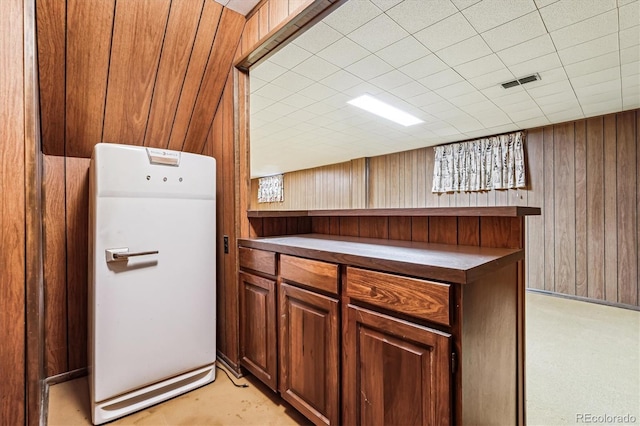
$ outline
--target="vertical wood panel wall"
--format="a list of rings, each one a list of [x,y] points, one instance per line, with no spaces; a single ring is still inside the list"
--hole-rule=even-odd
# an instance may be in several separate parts
[[[542,208],[542,216],[530,216],[526,218],[527,246],[527,284],[533,288],[634,306],[640,305],[640,252],[638,244],[640,233],[638,209],[640,202],[640,109],[529,130],[526,139],[526,151],[528,170],[528,187],[523,190],[490,191],[482,193],[455,193],[439,195],[431,193],[434,157],[432,147],[369,158],[368,196],[370,208],[459,206],[523,205]],[[252,209],[309,209],[332,208],[322,202],[328,195],[318,188],[311,194],[285,188],[285,203],[256,203],[257,182],[252,180]],[[285,184],[298,188],[305,182],[321,179],[325,171],[341,167],[336,165],[285,174]],[[333,205],[349,207],[350,192],[334,192]]]
[[[182,150],[216,157],[218,170],[219,249],[222,253],[222,234],[227,233],[233,238],[234,170],[233,105],[233,83],[229,76],[246,18],[212,0],[107,0],[96,2],[78,0],[37,0],[37,21],[44,162],[43,192],[44,252],[45,376],[51,376],[87,366],[87,272],[88,168],[93,146],[102,141]],[[218,282],[229,282],[234,258],[220,259]],[[226,343],[232,331],[220,333],[219,348],[233,347],[233,343]]]

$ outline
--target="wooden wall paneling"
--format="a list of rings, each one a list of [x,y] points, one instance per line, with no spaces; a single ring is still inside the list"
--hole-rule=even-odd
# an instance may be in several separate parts
[[[563,200],[555,204],[555,274],[555,290],[564,294],[575,294],[576,272],[576,222],[575,173],[575,151],[574,122],[554,126],[553,132],[554,138],[553,142],[554,168],[555,173],[553,191],[555,200]]]
[[[259,16],[259,39],[266,37],[270,30],[269,13],[269,3],[265,2],[259,9],[257,13]],[[246,51],[243,44],[242,51]],[[244,31],[243,33],[243,40],[244,38]]]
[[[37,9],[38,55],[40,102],[41,115],[47,119],[41,121],[42,143],[44,153],[52,155],[64,155],[65,143],[65,109],[59,106],[64,104],[65,96],[65,64],[66,48],[65,44],[66,34],[66,2],[54,0],[39,0],[36,5]]]
[[[289,13],[289,9],[288,0],[269,0],[269,19],[271,30],[277,26],[288,17]]]
[[[582,297],[587,297],[588,293],[587,270],[587,190],[586,131],[586,120],[580,120],[575,123],[574,131],[575,141],[574,159],[575,163],[574,171],[575,175],[575,182],[574,186],[575,198],[575,294]]]
[[[305,174],[305,187],[306,189],[305,206],[308,209],[313,209],[317,208],[317,196],[316,183],[315,172],[307,171]]]
[[[429,217],[411,217],[411,241],[422,242],[429,242]]]
[[[166,147],[173,150],[181,150],[183,145],[193,110],[201,85],[222,12],[223,6],[217,2],[206,0],[204,4],[193,47],[179,99],[168,143]]]
[[[433,217],[429,217],[429,242],[433,243],[450,244],[457,244],[457,217],[439,217],[435,216]]]
[[[617,114],[617,203],[617,207],[618,279],[618,298],[617,302],[632,305],[638,305],[637,258],[637,224],[636,179],[638,166],[636,155],[636,122],[635,111],[628,111]]]
[[[427,182],[432,181],[430,176],[427,180],[426,169],[426,148],[415,150],[414,164],[415,176],[413,193],[414,197],[412,202],[415,207],[426,207],[426,192],[432,188],[427,188]]]
[[[524,221],[523,217],[480,217],[480,244],[482,247],[505,248],[511,248],[516,249],[523,248],[523,241]]]
[[[388,217],[360,217],[359,222],[359,229],[360,237],[364,237],[385,239],[389,239],[389,232]]]
[[[544,230],[546,209],[544,203],[544,186],[545,182],[544,165],[544,131],[541,127],[527,133],[526,152],[528,162],[528,205],[541,208],[541,216],[527,216],[526,221],[527,248],[526,261],[527,285],[532,288],[544,290],[545,252],[545,234]]]
[[[265,218],[263,221],[263,232],[264,236],[274,236],[285,235],[287,227],[286,224],[286,218],[282,217],[276,217],[274,218]],[[331,233],[330,231],[326,233]]]
[[[237,230],[236,218],[235,166],[234,112],[233,71],[229,68],[230,62],[226,69],[229,76],[222,95],[221,105],[223,105],[222,118],[223,135],[219,142],[222,146],[222,160],[220,165],[222,169],[223,201],[223,226],[221,234],[227,235],[229,239],[229,252],[224,254],[224,282],[218,284],[226,286],[225,293],[226,315],[225,322],[226,332],[225,336],[226,356],[236,367],[239,363],[239,326],[238,322],[239,296],[237,285],[237,252],[236,248]],[[221,23],[225,21],[224,11]],[[234,46],[234,51],[237,46],[237,37]]]
[[[214,112],[220,100],[235,53],[241,36],[245,21],[244,16],[224,7],[205,72],[194,107],[182,150],[190,152],[200,152],[213,118]]]
[[[351,160],[350,165],[350,193],[351,197],[348,209],[349,208],[366,208],[367,174],[366,176],[367,158],[358,158],[360,159]]]
[[[254,45],[259,41],[260,37],[260,13],[256,13],[247,19],[244,30],[242,34],[241,41],[241,51],[246,52]],[[266,5],[262,7],[263,9]]]
[[[324,185],[322,189],[326,202],[325,207],[331,209],[336,208],[335,201],[335,188],[337,179],[335,166],[328,166],[324,168],[323,179]]]
[[[478,246],[480,245],[480,222],[478,217],[458,217],[457,226],[457,239],[458,237],[457,244],[461,245]]]
[[[112,29],[114,24],[115,0],[108,0],[97,2],[88,2],[84,0],[68,0],[67,5],[66,62],[66,103],[61,100],[57,107],[65,105],[66,116],[65,131],[65,151],[55,155],[63,155],[90,158],[94,145],[103,141],[103,128],[112,36]],[[130,93],[126,93],[120,100],[129,99]],[[43,111],[43,123],[48,120]],[[45,148],[44,153],[55,153]],[[113,138],[112,142],[121,142]]]
[[[385,177],[386,165],[386,159],[384,156],[370,157],[369,164],[369,204],[370,202],[369,208],[375,208],[387,206],[386,197],[386,181]]]
[[[103,141],[139,145],[143,144],[145,131],[160,58],[160,54],[167,25],[170,0],[119,0],[116,5],[108,82],[103,134]]]
[[[617,170],[616,115],[612,114],[604,117],[604,127],[603,131],[604,139],[604,203],[605,245],[604,249],[605,269],[605,300],[614,303],[618,301],[618,281],[617,269],[618,265],[617,258],[617,226]]]
[[[327,232],[331,235],[341,235],[340,232],[340,225],[341,227],[340,219],[342,218],[336,217],[330,217],[329,220],[329,232]]]
[[[342,236],[359,236],[360,234],[359,222],[358,217],[340,217],[339,220],[340,225],[340,230],[339,234]]]
[[[425,207],[434,207],[438,206],[438,196],[432,192],[433,174],[434,165],[435,159],[434,148],[425,148],[425,182]]]
[[[637,292],[637,299],[640,305],[640,167],[637,167],[636,192],[637,192],[636,199],[636,209],[637,247],[638,257],[637,261],[638,269],[637,273],[638,273],[637,281],[638,285]],[[637,162],[636,164],[640,165],[640,110],[636,110],[636,148]]]
[[[163,148],[167,146],[181,90],[194,43],[196,33],[204,4],[203,0],[173,0],[171,4],[153,94],[144,136],[144,146]]]
[[[66,271],[67,266],[66,245],[65,164],[65,157],[44,155],[43,193],[43,236],[44,262],[43,267],[44,277],[43,288],[45,309],[44,314],[45,338],[45,373],[47,377],[63,373],[68,371],[67,346],[67,295],[66,286],[67,282]]]
[[[330,226],[329,217],[312,217],[311,220],[312,229],[312,233],[329,234]]]
[[[400,197],[401,193],[400,182],[400,154],[397,153],[386,155],[386,190],[385,197],[386,201],[385,206],[391,208],[400,206]]]
[[[389,239],[395,240],[412,241],[412,218],[407,216],[402,217],[389,217],[388,230],[389,235],[388,236]]]
[[[88,223],[89,183],[88,175],[90,160],[85,158],[66,157],[66,178],[67,250],[67,301],[68,323],[68,341],[69,345],[68,362],[69,371],[87,367],[87,273]]]
[[[0,2],[0,76],[0,92],[2,96],[0,108],[0,171],[0,237],[0,298],[2,305],[0,312],[0,362],[3,374],[0,390],[0,417],[5,424],[25,424],[25,306],[26,298],[25,289],[26,245],[25,224],[25,103],[24,26],[23,15],[25,4],[23,0],[10,0]]]
[[[263,227],[263,219],[261,218],[250,218],[249,221],[250,228],[249,231],[249,236],[253,238],[256,237],[262,236],[264,234]],[[314,230],[313,229],[313,221],[312,223],[312,232],[318,232]]]
[[[587,270],[587,297],[599,299],[604,299],[605,279],[604,272],[605,268],[604,264],[605,258],[604,230],[605,226],[604,221],[605,214],[604,203],[604,170],[603,117],[597,117],[586,120],[586,134],[587,138],[586,145],[586,169],[588,173],[586,179],[587,194],[586,199],[587,209],[586,214]]]
[[[545,209],[544,213],[544,243],[545,249],[544,256],[544,289],[548,291],[555,291],[555,222],[554,175],[555,171],[554,166],[554,130],[553,126],[548,126],[543,128],[543,150],[544,172],[544,205]]]
[[[307,3],[308,3],[308,0],[288,0],[288,10],[290,15],[297,12],[297,10],[303,6]]]

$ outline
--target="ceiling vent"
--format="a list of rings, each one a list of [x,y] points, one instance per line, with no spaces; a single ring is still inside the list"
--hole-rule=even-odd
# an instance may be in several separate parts
[[[531,82],[536,81],[541,79],[538,73],[519,78],[515,80],[509,81],[501,84],[502,87],[506,89]]]

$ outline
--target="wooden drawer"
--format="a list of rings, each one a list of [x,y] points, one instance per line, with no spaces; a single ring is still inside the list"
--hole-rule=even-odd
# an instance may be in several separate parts
[[[276,269],[275,253],[267,251],[260,250],[242,247],[239,247],[239,263],[241,268],[245,268],[272,275],[275,275]]]
[[[333,264],[320,261],[312,260],[285,255],[280,255],[280,276],[284,279],[334,294],[338,294],[338,265]]]
[[[349,267],[347,267],[346,292],[349,297],[380,307],[449,326],[451,325],[450,316],[450,285],[426,280],[411,278],[390,274]]]

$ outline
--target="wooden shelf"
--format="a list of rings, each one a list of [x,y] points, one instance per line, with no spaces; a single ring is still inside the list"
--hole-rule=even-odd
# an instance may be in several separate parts
[[[430,216],[495,217],[518,217],[532,215],[541,215],[541,209],[536,207],[514,206],[500,206],[498,207],[443,207],[421,208],[395,208],[373,209],[343,209],[321,210],[248,210],[246,215],[250,218],[295,217],[322,217],[369,216],[373,217],[378,216],[401,216],[426,217]]]
[[[412,242],[355,237],[350,237],[316,234],[297,235],[238,240],[240,246],[269,251],[336,263],[343,263],[356,266],[375,269],[456,283],[465,284],[477,280],[480,276],[522,259],[524,255],[524,250]]]

